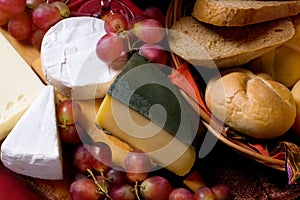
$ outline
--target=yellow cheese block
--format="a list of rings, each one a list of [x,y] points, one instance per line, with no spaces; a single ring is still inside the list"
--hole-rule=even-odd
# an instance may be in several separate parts
[[[195,151],[193,147],[187,145],[175,137],[164,129],[161,128],[139,113],[107,94],[102,103],[98,111],[96,118],[96,124],[100,125],[102,128],[112,133],[117,137],[124,141],[129,142],[130,140],[130,145],[143,151],[148,153],[151,158],[159,165],[180,176],[186,175],[191,169],[194,164],[196,157]]]

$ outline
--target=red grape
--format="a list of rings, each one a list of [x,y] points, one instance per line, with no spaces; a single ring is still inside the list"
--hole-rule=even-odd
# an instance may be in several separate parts
[[[124,169],[120,166],[111,166],[111,167],[108,171],[106,175],[107,178],[110,183],[111,181],[111,184],[115,185],[119,185],[125,182],[126,182],[126,176],[125,169]]]
[[[123,39],[115,33],[111,32],[110,32],[101,37],[96,46],[96,52],[99,59],[108,64],[110,64],[120,56],[121,56],[122,53],[124,48]]]
[[[132,29],[135,23],[136,23],[145,19],[146,19],[150,18],[146,15],[144,14],[139,14],[137,15],[136,15],[130,20],[129,25],[129,29]]]
[[[40,4],[45,3],[45,0],[26,0],[26,6],[33,10],[39,6]]]
[[[1,10],[0,11],[0,26],[3,25],[7,24],[11,18],[11,16],[5,13]]]
[[[141,195],[143,196],[145,200],[167,200],[172,190],[172,186],[170,184],[168,180],[163,177],[159,176],[153,176],[146,179],[141,183],[140,190]]]
[[[70,193],[72,200],[98,200],[100,196],[100,195],[97,191],[97,187],[93,180],[86,178],[81,178],[76,180],[71,184],[70,189]]]
[[[26,5],[26,0],[0,0],[0,9],[5,13],[12,16],[15,15],[22,13],[25,9]]]
[[[209,187],[205,186],[203,187],[201,187],[196,190],[194,194],[194,196],[195,200],[215,200],[215,196],[211,189]]]
[[[136,198],[135,192],[134,191],[134,187],[131,185],[127,183],[123,183],[125,184],[115,186],[111,189],[109,194],[112,199],[119,200],[135,200]]]
[[[166,52],[162,47],[157,44],[150,44],[146,43],[141,46],[138,53],[145,58],[154,63],[162,64],[163,65],[167,64],[168,58],[167,50]]]
[[[32,46],[37,47],[35,48],[40,49],[43,38],[46,32],[46,31],[41,29],[37,29],[32,33],[30,41]]]
[[[80,111],[80,107],[78,103],[77,102],[70,99],[69,99],[62,101],[57,107],[57,114],[58,120],[63,126],[68,125],[74,124],[76,120],[75,117],[76,116],[75,113],[77,113]]]
[[[125,158],[124,167],[125,167],[127,179],[132,182],[142,181],[147,178],[152,167],[151,162],[151,161],[148,155],[140,150],[136,149],[132,150],[133,151],[128,152]]]
[[[143,13],[145,15],[152,19],[154,19],[158,21],[162,24],[166,23],[165,22],[165,17],[163,13],[159,8],[151,6],[151,7],[146,8]]]
[[[63,143],[68,144],[79,144],[81,141],[80,134],[82,135],[84,131],[82,127],[79,125],[72,124],[64,127],[60,127],[59,132],[60,133],[60,137]]]
[[[194,198],[194,194],[188,190],[184,188],[177,188],[175,189],[171,192],[169,196],[169,200],[193,200]]]
[[[165,34],[165,29],[164,29],[162,24],[158,21],[153,19],[144,19],[134,24],[132,31],[140,40],[146,43],[157,43],[161,41],[164,38]]]
[[[213,186],[211,189],[214,194],[216,198],[216,200],[229,200],[233,199],[232,192],[231,194],[231,190],[227,185],[220,183],[218,184]]]
[[[96,170],[100,172],[104,172],[108,170],[110,168],[112,161],[112,152],[110,146],[103,142],[97,142],[91,145],[86,145],[86,147],[90,152],[93,157],[93,162],[92,167]]]
[[[106,32],[108,33],[110,32],[119,33],[123,31],[127,30],[128,26],[128,23],[126,19],[122,14],[118,13],[113,13],[108,15],[107,15],[105,19],[104,27]]]
[[[83,173],[87,173],[87,170],[92,168],[94,161],[93,157],[89,150],[87,149],[85,144],[80,144],[75,151],[74,156],[74,164],[77,169],[81,172]]]
[[[25,12],[22,13],[17,15],[12,18],[8,23],[8,31],[12,37],[13,37],[17,40],[24,40],[30,37],[32,32],[32,22],[31,18],[29,14]]]
[[[122,70],[124,68],[128,61],[128,57],[129,57],[127,53],[122,53],[121,56],[117,57],[109,66],[110,68],[115,70],[118,71]]]
[[[54,5],[46,3],[41,3],[37,8],[33,10],[32,14],[32,18],[33,22],[38,28],[46,30],[56,23],[62,18],[60,13],[59,11]]]

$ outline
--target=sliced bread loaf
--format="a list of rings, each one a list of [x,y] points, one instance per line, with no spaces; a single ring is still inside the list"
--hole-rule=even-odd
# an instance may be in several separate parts
[[[289,1],[274,1],[244,0],[196,0],[192,14],[195,18],[201,21],[219,26],[243,26],[276,19],[290,16],[297,15],[300,11],[300,1],[295,0]]]
[[[174,23],[168,34],[168,40],[171,51],[180,56],[194,65],[215,65],[220,68],[242,65],[280,45],[292,38],[295,33],[295,29],[292,22],[287,18],[241,27],[222,27],[200,22],[191,16],[187,16]]]

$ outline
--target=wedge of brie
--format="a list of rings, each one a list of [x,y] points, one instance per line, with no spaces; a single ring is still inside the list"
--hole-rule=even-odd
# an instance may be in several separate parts
[[[1,148],[1,159],[4,165],[11,170],[17,173],[37,178],[54,180],[59,179],[63,179],[62,164],[61,147],[57,129],[55,104],[54,87],[48,84],[42,91],[21,118],[3,142]]]
[[[100,84],[108,82],[114,77],[117,71],[111,69],[96,56],[96,45],[99,39],[106,33],[104,29],[104,21],[94,17],[74,17],[62,20],[48,30],[43,39],[41,47],[41,59],[43,72],[48,83],[56,87],[59,92],[65,96],[78,99],[94,99],[99,97],[96,93],[96,89]],[[73,90],[76,90],[76,97],[72,96]]]

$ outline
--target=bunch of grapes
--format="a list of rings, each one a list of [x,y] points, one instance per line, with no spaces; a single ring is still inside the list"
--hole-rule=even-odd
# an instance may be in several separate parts
[[[109,65],[127,53],[135,50],[141,55],[150,61],[156,63],[164,65],[168,62],[168,54],[166,50],[162,46],[164,43],[165,33],[164,22],[165,18],[161,10],[155,7],[149,7],[141,14],[135,16],[129,20],[126,20],[129,18],[117,12],[112,12],[104,17],[105,22],[104,26],[105,28],[106,34],[100,38],[96,46],[96,51],[98,58]]]
[[[7,29],[10,34],[14,38],[19,41],[23,41],[28,40],[31,45],[39,49],[44,35],[49,28],[59,21],[64,18],[69,17],[70,13],[69,8],[64,1],[58,0],[53,1],[45,0],[0,0],[0,26],[7,25]]]
[[[83,175],[73,181],[70,187],[70,193],[73,200],[82,199],[91,199],[100,200],[104,199],[125,200],[146,199],[167,200],[172,190],[172,186],[167,179],[161,176],[150,176],[150,172],[153,166],[150,159],[147,154],[139,150],[135,149],[131,151],[127,154],[125,159],[124,168],[120,166],[112,164],[112,152],[107,144],[100,142],[89,145],[85,144],[79,145],[74,154],[74,162],[77,170],[79,170]]]
[[[192,200],[228,200],[232,199],[232,195],[228,186],[223,184],[218,184],[210,188],[206,186],[201,187],[194,192],[184,187],[175,187],[162,175],[151,172],[154,166],[147,154],[140,150],[134,149],[125,156],[124,167],[112,164],[112,152],[108,145],[102,142],[98,142],[91,144],[83,144],[79,145],[74,154],[74,162],[76,169],[81,173],[72,183],[70,187],[70,195],[73,200],[101,200],[105,199],[122,200]]]
[[[97,142],[83,143],[82,137],[85,132],[81,127],[79,123],[81,115],[81,108],[76,100],[66,99],[57,104],[57,119],[60,130],[60,137],[63,142],[67,144],[72,144],[75,150],[73,160],[75,168],[76,176],[70,186],[70,194],[73,200],[101,200],[105,199],[124,200],[140,200],[144,199],[151,200],[181,200],[185,199],[194,200],[228,200],[232,199],[231,189],[226,185],[222,184],[217,184],[210,188],[206,186],[202,179],[198,180],[199,184],[199,188],[194,192],[186,188],[170,183],[168,179],[164,177],[164,172],[155,171],[155,166],[147,154],[138,149],[133,149],[126,154],[123,166],[115,165],[112,161],[112,151],[109,145],[103,142]]]

